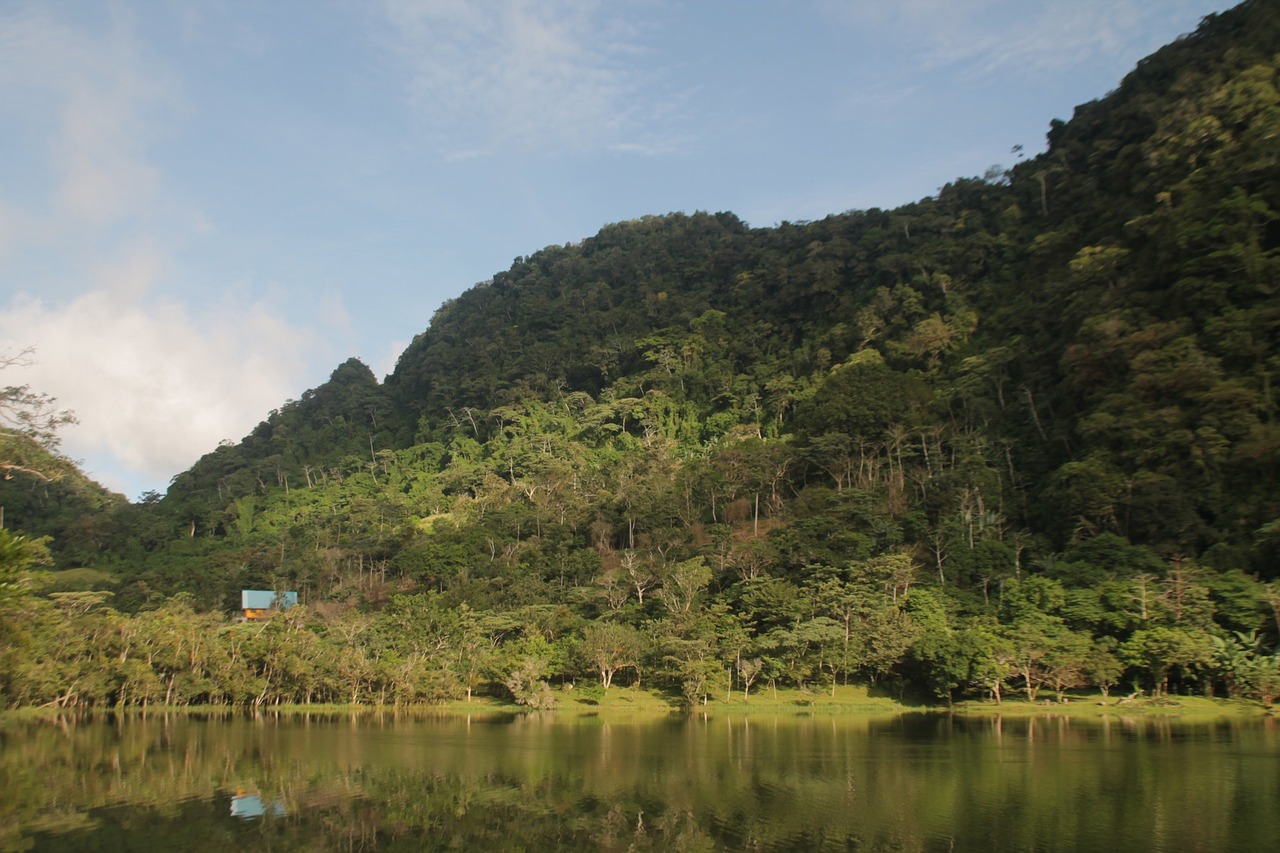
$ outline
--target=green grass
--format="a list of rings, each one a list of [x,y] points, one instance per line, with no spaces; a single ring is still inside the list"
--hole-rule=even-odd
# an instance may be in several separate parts
[[[970,716],[1117,718],[1145,716],[1187,719],[1252,718],[1276,713],[1259,702],[1191,696],[1123,699],[1117,695],[1105,700],[1098,694],[1072,694],[1061,704],[1047,697],[1034,704],[1012,695],[999,704],[986,700],[958,701],[954,706],[913,704],[871,694],[866,685],[837,686],[833,694],[830,688],[810,692],[792,688],[773,690],[766,686],[744,698],[741,692],[715,694],[690,707],[678,695],[620,685],[604,691],[598,684],[581,682],[554,689],[555,707],[551,713],[570,716],[598,716],[610,719],[647,718],[689,712],[719,716],[884,716],[912,712],[948,712]],[[311,704],[267,705],[257,709],[260,714],[378,716],[387,714],[500,716],[527,713],[530,709],[489,696],[475,696],[472,701],[458,700],[443,704],[402,707],[337,704]],[[96,708],[91,714],[115,713],[130,716],[170,715],[213,716],[239,715],[253,709],[237,706],[152,706],[145,708]],[[44,706],[0,711],[0,724],[60,717],[69,712]]]
[[[919,706],[906,705],[890,698],[871,696],[865,686],[839,686],[833,695],[830,689],[807,692],[793,688],[773,690],[766,687],[745,697],[738,690],[732,693],[718,692],[690,706],[681,697],[654,691],[615,686],[605,692],[597,685],[580,685],[576,688],[558,691],[556,710],[562,713],[595,714],[612,718],[622,715],[646,715],[690,712],[734,716],[794,716],[817,715],[842,716],[882,716],[926,709]]]
[[[1053,700],[1030,703],[1024,699],[1007,699],[999,704],[989,701],[970,701],[958,703],[952,709],[955,713],[967,715],[1035,716],[1067,716],[1075,718],[1128,717],[1146,716],[1155,717],[1174,717],[1184,719],[1245,718],[1271,715],[1273,710],[1258,702],[1245,700],[1234,700],[1197,696],[1171,696],[1158,698],[1138,697],[1128,701],[1115,695],[1106,700],[1099,694],[1069,695],[1067,703],[1059,703]]]

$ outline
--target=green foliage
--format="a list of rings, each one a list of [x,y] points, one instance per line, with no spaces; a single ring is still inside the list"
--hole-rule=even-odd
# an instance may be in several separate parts
[[[599,673],[602,689],[607,690],[611,687],[615,674],[622,669],[637,666],[642,658],[645,650],[645,639],[639,631],[629,625],[611,622],[596,622],[587,626],[583,633],[582,653],[585,660]]]
[[[912,205],[753,229],[729,213],[672,214],[610,225],[582,243],[539,250],[443,306],[382,384],[356,359],[341,364],[324,384],[275,410],[242,441],[221,445],[174,479],[167,493],[130,506],[73,473],[0,482],[0,505],[32,535],[48,535],[57,573],[43,586],[17,586],[18,569],[5,568],[7,702],[76,705],[155,702],[437,702],[489,692],[536,707],[551,701],[550,683],[595,672],[605,690],[620,671],[696,703],[764,683],[819,689],[860,678],[945,700],[1018,688],[1029,697],[1137,680],[1153,691],[1200,689],[1267,696],[1280,626],[1274,577],[1280,556],[1280,372],[1278,115],[1276,4],[1253,1],[1206,21],[1199,31],[1147,59],[1113,92],[1052,127],[1048,151],[1005,172],[957,180]],[[308,606],[260,624],[224,624],[241,588],[297,588]],[[12,423],[2,438],[57,447],[52,400],[12,387],[0,401],[47,418]],[[1242,635],[1255,638],[1228,668],[1209,646]]]

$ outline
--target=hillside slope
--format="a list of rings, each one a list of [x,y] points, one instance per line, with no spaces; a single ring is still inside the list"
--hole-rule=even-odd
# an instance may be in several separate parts
[[[636,542],[637,531],[674,530],[689,555],[707,549],[706,527],[722,524],[734,501],[750,502],[757,535],[762,516],[778,527],[770,548],[813,519],[854,528],[868,554],[907,547],[939,575],[967,585],[992,572],[979,550],[1049,556],[1102,533],[1120,535],[1169,559],[1195,558],[1217,567],[1274,572],[1280,443],[1274,388],[1278,377],[1280,185],[1275,44],[1280,44],[1280,17],[1274,3],[1248,1],[1143,61],[1115,91],[1051,126],[1048,151],[999,174],[956,180],[934,196],[895,210],[848,211],[819,221],[753,229],[730,213],[671,214],[611,225],[579,244],[542,249],[442,307],[381,386],[361,363],[347,362],[323,386],[281,407],[239,444],[218,448],[177,478],[153,512],[175,541],[210,538],[199,551],[235,546],[270,514],[294,506],[292,522],[272,521],[273,536],[323,523],[297,508],[302,491],[328,505],[350,507],[341,490],[364,478],[371,499],[396,504],[394,539],[378,546],[378,560],[408,559],[422,518],[447,515],[460,532],[487,523],[486,499],[537,516],[539,496],[556,493],[560,477],[596,485],[565,496],[563,550],[590,552]],[[675,510],[639,519],[626,479],[656,465],[700,481]],[[278,541],[263,573],[307,563]],[[764,505],[747,474],[719,468],[771,468]],[[788,562],[771,551],[764,565],[785,574]],[[153,542],[159,563],[170,546]]]

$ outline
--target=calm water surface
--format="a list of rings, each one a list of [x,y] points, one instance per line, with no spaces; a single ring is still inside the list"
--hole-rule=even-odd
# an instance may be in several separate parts
[[[1274,720],[1205,724],[1162,721],[976,720],[924,714],[882,719],[785,718],[752,720],[683,717],[622,724],[589,717],[423,718],[390,716],[209,718],[179,716],[13,726],[0,730],[0,850],[461,850],[1256,851],[1280,850],[1280,726]]]

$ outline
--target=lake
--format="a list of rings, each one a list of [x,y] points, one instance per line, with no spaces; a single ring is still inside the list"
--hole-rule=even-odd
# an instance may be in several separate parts
[[[634,722],[570,716],[416,717],[389,714],[352,716],[208,717],[180,715],[6,725],[0,732],[0,850],[493,850],[1224,851],[1280,850],[1280,724],[1271,719],[1194,724],[1165,720],[982,719],[922,714],[885,718],[675,716]]]

